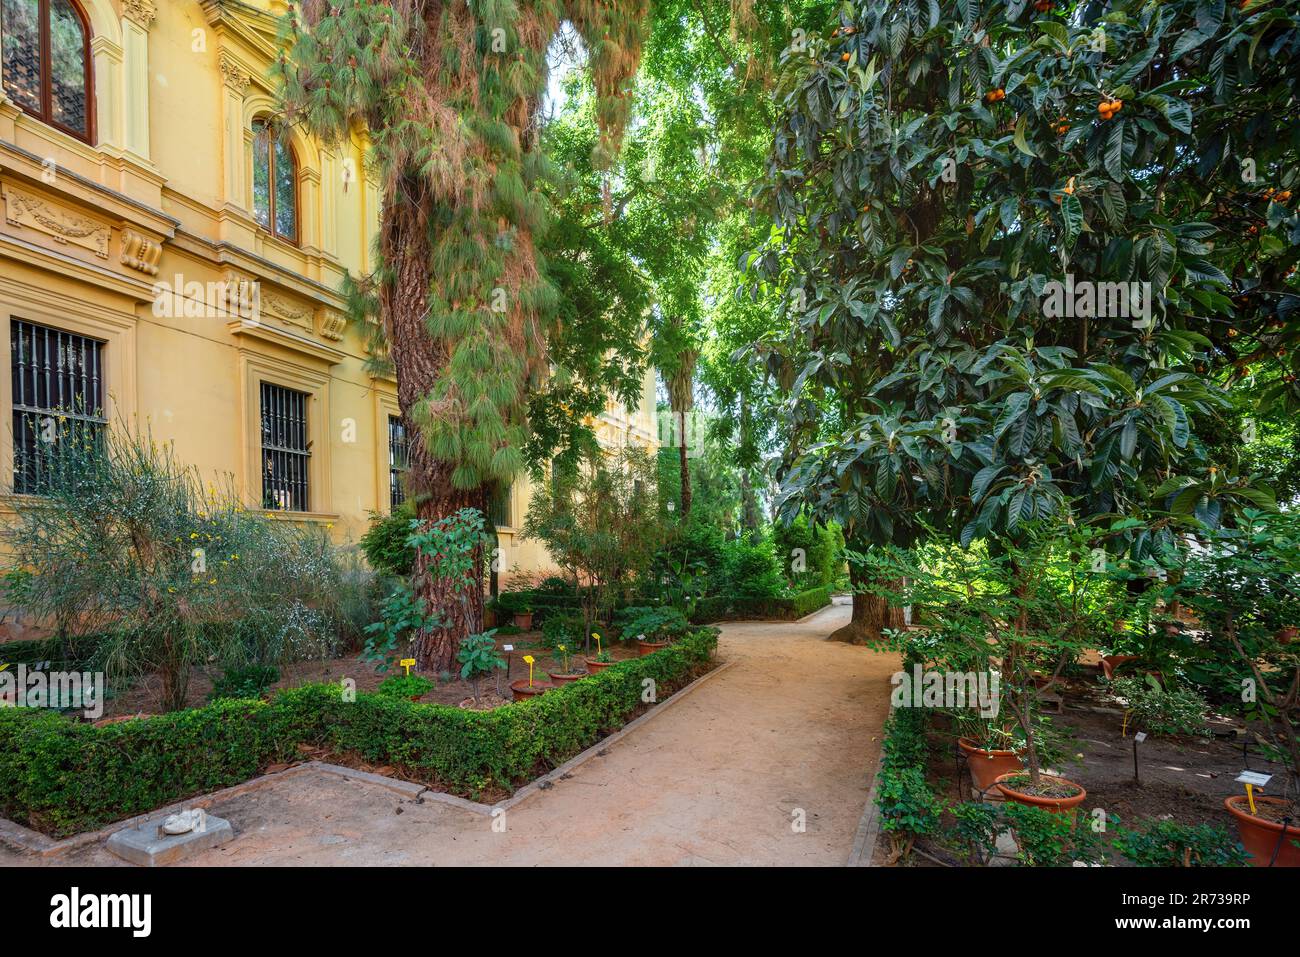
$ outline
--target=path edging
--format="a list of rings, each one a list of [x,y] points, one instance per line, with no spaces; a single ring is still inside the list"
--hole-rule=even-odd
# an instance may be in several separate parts
[[[881,729],[881,745],[880,752],[867,796],[867,801],[854,838],[854,842],[846,866],[853,867],[872,867],[876,845],[879,837],[880,817],[876,801],[879,781],[885,755],[885,738],[889,720],[894,710],[892,693],[889,697],[890,706]]]
[[[310,761],[256,777],[230,787],[175,803],[113,823],[102,828],[57,840],[11,820],[0,817],[0,845],[43,858],[55,857],[104,840],[117,831],[135,826],[149,819],[198,807],[205,808],[214,803],[252,791],[290,776],[315,771],[382,787],[413,799],[431,800],[488,817],[510,808],[543,789],[543,782],[552,782],[588,761],[696,689],[705,682],[735,664],[735,658],[719,664],[621,728],[549,772],[517,790],[510,797],[491,805],[436,791],[416,783],[321,761]]]

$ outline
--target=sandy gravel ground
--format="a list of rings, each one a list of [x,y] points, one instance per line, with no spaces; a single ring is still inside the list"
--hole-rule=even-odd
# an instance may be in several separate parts
[[[418,803],[377,786],[319,773],[302,774],[214,805],[210,812],[231,820],[237,839],[192,860],[197,865],[840,865],[847,861],[874,771],[896,658],[823,640],[848,618],[849,607],[838,604],[801,623],[740,623],[723,625],[719,656],[735,664],[547,790],[536,794],[507,811],[504,831],[495,830],[488,818],[433,801]],[[66,864],[123,864],[98,845],[67,856]],[[34,863],[0,850],[0,864]]]

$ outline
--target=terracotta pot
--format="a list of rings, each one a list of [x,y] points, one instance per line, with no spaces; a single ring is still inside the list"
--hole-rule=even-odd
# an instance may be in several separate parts
[[[1101,664],[1103,672],[1107,680],[1113,680],[1115,671],[1122,665],[1131,661],[1137,660],[1139,656],[1133,655],[1111,655],[1101,657]]]
[[[993,788],[996,779],[1001,775],[1023,770],[1023,764],[1017,752],[1010,750],[988,750],[978,747],[975,742],[967,738],[959,738],[958,743],[960,749],[965,754],[975,788],[979,791],[986,792]]]
[[[1276,849],[1277,855],[1272,867],[1300,867],[1300,847],[1295,846],[1292,841],[1300,842],[1300,821],[1286,825],[1286,836],[1282,837],[1283,825],[1258,817],[1250,812],[1248,798],[1244,795],[1235,795],[1225,799],[1225,807],[1236,821],[1242,845],[1250,856],[1252,865],[1259,867],[1269,867]],[[1286,801],[1281,798],[1255,795],[1255,804],[1286,805]]]
[[[596,674],[603,670],[612,666],[615,662],[600,662],[593,659],[586,659],[586,665],[587,669],[590,674]]]
[[[586,673],[581,673],[568,675],[551,673],[550,678],[551,682],[557,686],[565,685],[582,679],[587,676]]]
[[[484,609],[483,616],[483,626],[484,630],[489,630],[497,626],[497,615],[494,609]]]
[[[1078,789],[1078,793],[1069,797],[1043,797],[1022,793],[1005,783],[1006,778],[1024,775],[1025,771],[1016,771],[998,776],[995,780],[996,787],[1007,800],[1056,813],[1067,813],[1073,815],[1076,807],[1084,801],[1087,795],[1086,790],[1075,782],[1051,775],[1043,775],[1044,779],[1063,783]]]
[[[524,631],[532,630],[533,612],[516,612],[513,617],[513,624],[517,627]]]
[[[538,696],[555,687],[553,683],[534,680],[531,686],[526,678],[512,682],[510,686],[514,701],[524,701]]]
[[[1294,640],[1300,635],[1300,628],[1292,625],[1287,625],[1275,632],[1274,637],[1278,642],[1284,645],[1290,644]]]
[[[655,652],[667,647],[669,643],[667,641],[657,642],[637,640],[637,645],[639,656],[647,656]]]

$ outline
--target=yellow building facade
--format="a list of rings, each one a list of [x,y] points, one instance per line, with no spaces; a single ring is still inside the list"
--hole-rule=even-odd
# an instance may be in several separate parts
[[[402,439],[394,380],[367,372],[367,336],[346,322],[339,290],[345,274],[369,272],[382,197],[366,170],[364,137],[330,149],[293,129],[276,139],[260,127],[276,113],[268,66],[278,57],[277,26],[287,5],[279,0],[0,0],[0,336],[12,373],[0,379],[0,513],[13,510],[23,494],[39,494],[39,430],[43,415],[60,412],[110,429],[132,422],[174,447],[177,458],[216,480],[230,480],[248,505],[275,508],[292,518],[329,525],[338,541],[353,541],[366,529],[368,513],[391,508]],[[551,565],[542,547],[517,536],[531,490],[521,478],[495,516],[507,572],[540,570]],[[612,401],[596,427],[603,443],[656,446],[654,377],[648,371],[640,408],[633,414]]]

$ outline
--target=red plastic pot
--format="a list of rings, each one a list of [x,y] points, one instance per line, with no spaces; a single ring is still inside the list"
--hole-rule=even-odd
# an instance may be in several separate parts
[[[1225,799],[1225,807],[1236,821],[1242,845],[1251,857],[1251,863],[1258,867],[1277,867],[1300,867],[1300,849],[1294,842],[1300,842],[1300,821],[1287,824],[1283,835],[1283,825],[1264,819],[1250,812],[1248,798],[1244,795],[1235,795]],[[1257,806],[1261,804],[1285,806],[1287,802],[1281,798],[1256,795],[1254,799]]]

